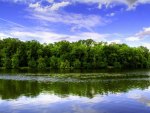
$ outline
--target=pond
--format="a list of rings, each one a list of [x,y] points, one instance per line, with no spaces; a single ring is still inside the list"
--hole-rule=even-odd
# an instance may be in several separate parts
[[[0,78],[0,113],[150,113],[150,73],[149,69],[144,71],[109,72],[83,73],[57,73],[49,74],[48,72],[44,73],[14,72],[1,71]]]

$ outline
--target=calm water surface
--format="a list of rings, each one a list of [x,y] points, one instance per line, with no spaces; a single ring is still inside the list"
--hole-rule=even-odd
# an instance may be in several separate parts
[[[113,76],[119,73],[107,73],[112,76],[112,77],[104,78],[98,77],[92,78],[91,76],[95,75],[92,73],[89,78],[76,78],[66,77],[64,78],[52,77],[45,74],[37,76],[30,73],[26,77],[25,73],[6,73],[1,72],[0,77],[0,113],[150,113],[150,81],[149,77],[140,77],[145,74],[149,76],[149,71],[131,71],[129,72],[125,72],[129,75],[135,74],[133,75],[139,74],[139,76],[133,77],[124,77],[118,78]],[[100,77],[103,73],[99,73]]]

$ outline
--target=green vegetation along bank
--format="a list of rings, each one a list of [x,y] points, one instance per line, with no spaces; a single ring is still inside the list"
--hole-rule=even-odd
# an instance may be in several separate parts
[[[58,69],[92,69],[113,68],[149,68],[150,66],[150,53],[148,48],[142,46],[138,47],[129,47],[128,45],[124,44],[117,44],[115,43],[109,44],[105,42],[96,42],[91,39],[84,40],[80,40],[76,42],[73,42],[63,41],[47,44],[41,44],[37,41],[33,40],[34,41],[28,41],[24,42],[14,38],[6,38],[8,39],[4,39],[0,40],[0,67],[8,69],[14,68],[15,69],[23,67],[36,68],[43,69],[47,68]]]

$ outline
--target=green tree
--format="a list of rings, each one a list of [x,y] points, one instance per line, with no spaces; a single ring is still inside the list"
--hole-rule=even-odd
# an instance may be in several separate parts
[[[30,58],[32,59],[28,61],[28,66],[31,68],[36,68],[37,66],[37,64],[34,58]]]
[[[73,67],[76,69],[80,69],[81,67],[81,61],[80,63],[79,59],[76,59],[73,63]]]
[[[17,69],[15,68],[19,68],[19,63],[18,54],[14,54],[11,60],[12,64],[12,68]]]
[[[60,69],[69,69],[70,67],[70,62],[67,60],[63,61],[61,61],[60,65]]]
[[[77,42],[62,41],[54,43],[46,44],[42,44],[35,40],[29,41],[24,42],[14,38],[8,38],[0,40],[0,67],[9,68],[29,67],[32,68],[45,68],[49,67],[54,69],[63,68],[76,68],[81,69],[79,68],[93,69],[110,68],[108,67],[115,68],[150,68],[150,53],[148,48],[142,46],[138,47],[129,47],[128,45],[124,44],[119,44],[113,43],[109,44],[105,42],[95,42],[95,41],[91,39],[83,40],[75,41]]]
[[[3,57],[3,67],[7,69],[11,69],[12,65],[11,67],[11,59],[9,57],[5,57],[4,59]]]
[[[41,57],[40,57],[37,62],[38,62],[38,68],[41,69],[45,69],[46,67],[45,59]]]
[[[58,58],[54,56],[53,55],[50,59],[50,68],[57,69],[60,67],[60,62]]]

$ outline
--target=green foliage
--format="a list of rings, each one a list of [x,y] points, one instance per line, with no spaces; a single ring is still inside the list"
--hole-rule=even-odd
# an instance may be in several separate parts
[[[3,60],[3,67],[7,69],[10,69],[12,67],[11,64],[11,59],[8,57],[4,57]]]
[[[69,69],[70,68],[70,64],[68,60],[64,61],[61,61],[60,65],[60,69]]]
[[[77,69],[80,69],[81,67],[81,63],[77,58],[73,63],[73,67]]]
[[[33,57],[30,61],[29,59],[28,66],[31,68],[36,68],[37,66],[37,64],[35,60],[34,59]]]
[[[14,55],[13,56],[11,62],[12,60],[12,68],[16,68],[14,69],[19,68],[19,62],[18,55],[16,54]]]
[[[50,68],[57,69],[59,68],[59,65],[60,63],[58,58],[54,56],[53,55],[50,59]]]
[[[107,68],[108,66],[107,62],[103,61],[102,60],[99,64],[99,67],[102,68]]]
[[[63,41],[57,42],[53,44],[41,44],[37,41],[33,40],[34,41],[29,41],[23,42],[17,39],[13,38],[8,38],[6,39],[0,40],[0,67],[9,68],[29,67],[32,68],[41,68],[39,69],[47,68],[60,69],[58,68],[66,69],[70,68],[79,69],[91,69],[112,68],[150,68],[150,54],[149,50],[145,47],[142,46],[138,47],[129,47],[128,45],[124,44],[115,44],[117,43],[108,44],[105,42],[96,42],[91,39],[84,40],[80,40],[76,42],[71,43],[67,41]]]
[[[46,63],[44,58],[40,57],[37,62],[38,62],[38,68],[41,69],[45,69],[46,67]]]

